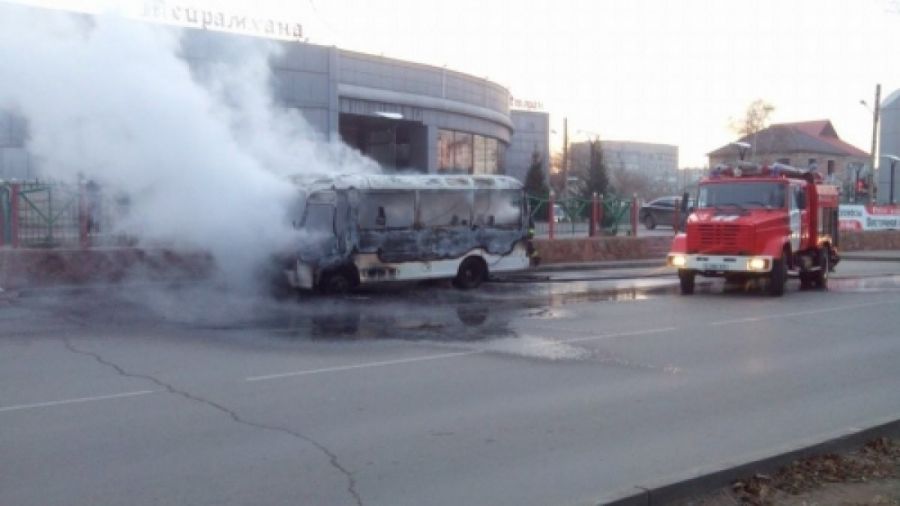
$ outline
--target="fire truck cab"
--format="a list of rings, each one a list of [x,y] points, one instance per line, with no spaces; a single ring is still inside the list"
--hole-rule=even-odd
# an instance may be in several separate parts
[[[775,297],[783,295],[789,274],[799,277],[802,288],[826,288],[829,274],[838,262],[838,214],[839,196],[836,186],[823,184],[819,174],[781,164],[767,165],[742,163],[732,166],[717,166],[700,183],[695,207],[687,218],[684,232],[676,234],[666,264],[678,270],[681,293],[687,295],[694,293],[695,276],[723,277],[729,282],[744,282],[754,278],[766,279],[767,292]]]

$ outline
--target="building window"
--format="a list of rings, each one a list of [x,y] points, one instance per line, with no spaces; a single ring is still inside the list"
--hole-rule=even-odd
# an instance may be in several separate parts
[[[452,147],[453,141],[453,132],[449,130],[439,130],[438,135],[438,155],[439,159],[438,168],[441,172],[452,170],[454,168]]]
[[[473,174],[486,174],[492,172],[488,170],[488,165],[486,155],[486,138],[480,135],[475,135],[473,144],[474,150],[474,167]]]
[[[494,138],[463,132],[440,129],[438,133],[438,172],[446,172],[470,174],[498,174],[502,172],[505,145]]]
[[[830,176],[834,174],[835,166],[835,161],[833,160],[828,160],[827,163],[827,176],[828,174]]]
[[[807,167],[811,167],[809,168],[816,166],[817,162],[817,159],[815,158],[809,158],[808,160]]]
[[[473,170],[473,134],[462,132],[457,132],[454,132],[454,141],[452,147],[454,158],[454,168],[461,172],[471,174]]]

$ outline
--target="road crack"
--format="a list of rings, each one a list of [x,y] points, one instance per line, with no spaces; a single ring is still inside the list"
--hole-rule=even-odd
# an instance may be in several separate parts
[[[328,458],[331,466],[345,477],[347,481],[347,491],[352,497],[357,506],[363,506],[362,498],[356,488],[356,482],[352,472],[341,464],[336,454],[323,444],[309,436],[287,428],[246,420],[235,411],[216,402],[180,389],[153,376],[145,374],[131,372],[97,353],[79,348],[72,344],[68,338],[62,338],[63,345],[72,353],[92,358],[100,364],[112,369],[120,376],[149,381],[162,388],[169,393],[179,396],[190,401],[208,406],[226,415],[236,423],[261,430],[284,434],[302,441],[315,448]]]

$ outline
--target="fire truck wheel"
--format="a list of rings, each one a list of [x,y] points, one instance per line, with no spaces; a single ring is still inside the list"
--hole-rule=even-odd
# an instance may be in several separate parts
[[[694,293],[695,283],[695,272],[691,270],[687,269],[679,269],[678,273],[679,277],[681,294],[686,295],[690,295]]]
[[[783,254],[781,258],[773,262],[772,270],[769,277],[769,282],[768,291],[771,296],[782,296],[785,291],[785,287],[787,279],[787,268],[786,255]]]
[[[819,264],[820,270],[813,273],[813,277],[812,279],[814,286],[823,289],[827,289],[828,278],[831,267],[830,263],[831,253],[829,248],[825,247],[820,252]]]

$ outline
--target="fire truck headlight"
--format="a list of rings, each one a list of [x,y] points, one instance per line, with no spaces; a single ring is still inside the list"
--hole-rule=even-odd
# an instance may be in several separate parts
[[[684,267],[686,264],[686,259],[684,255],[677,254],[675,255],[670,255],[668,258],[670,266],[675,267]]]
[[[769,263],[768,259],[762,258],[751,258],[747,263],[748,270],[755,271],[764,271],[768,269]]]

